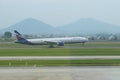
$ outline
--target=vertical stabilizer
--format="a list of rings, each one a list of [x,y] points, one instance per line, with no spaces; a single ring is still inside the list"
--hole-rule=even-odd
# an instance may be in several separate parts
[[[18,43],[28,44],[29,43],[20,33],[16,30],[14,30],[17,40],[17,44]]]

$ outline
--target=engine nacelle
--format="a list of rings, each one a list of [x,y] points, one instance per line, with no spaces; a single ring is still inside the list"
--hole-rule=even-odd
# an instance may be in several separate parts
[[[57,45],[60,46],[64,46],[64,42],[58,42]]]

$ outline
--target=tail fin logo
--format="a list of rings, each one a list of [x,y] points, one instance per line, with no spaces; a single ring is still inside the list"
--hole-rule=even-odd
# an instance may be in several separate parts
[[[16,38],[19,40],[23,38],[22,36],[18,31],[14,30],[14,31],[16,34]]]
[[[23,37],[18,31],[14,30],[14,31],[16,35],[17,40],[16,43],[29,44],[30,44],[32,43],[28,41],[24,38]]]
[[[18,40],[22,38],[22,36],[18,35],[16,35],[16,37]]]

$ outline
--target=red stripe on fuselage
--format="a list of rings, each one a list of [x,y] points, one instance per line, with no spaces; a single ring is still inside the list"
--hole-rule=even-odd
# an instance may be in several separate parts
[[[18,35],[16,35],[17,39],[21,39],[22,37]]]

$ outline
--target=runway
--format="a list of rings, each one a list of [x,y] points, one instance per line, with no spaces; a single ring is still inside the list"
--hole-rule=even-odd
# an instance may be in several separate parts
[[[0,68],[0,80],[120,80],[120,67],[111,67],[108,66],[104,67],[45,67],[29,68],[30,67],[22,68],[19,67],[15,68],[17,67],[9,68]]]
[[[1,55],[0,60],[91,60],[89,59],[97,60],[101,60],[114,59],[120,59],[120,56],[2,56]]]

